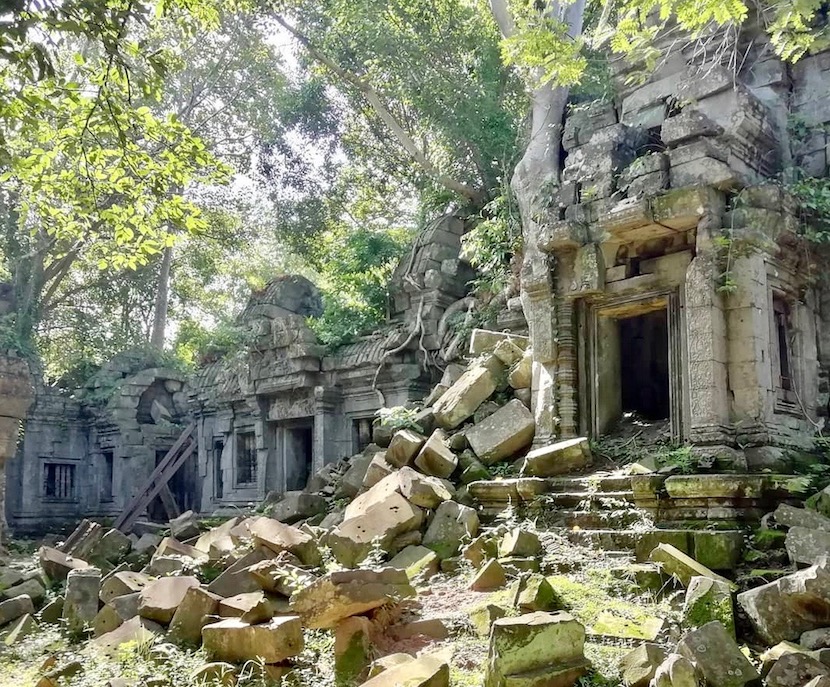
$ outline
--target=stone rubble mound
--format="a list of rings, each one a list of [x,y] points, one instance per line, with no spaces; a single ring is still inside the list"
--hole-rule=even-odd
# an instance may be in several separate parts
[[[736,687],[763,682],[769,687],[830,687],[830,490],[817,495],[808,509],[781,504],[773,515],[777,528],[787,528],[785,547],[793,565],[807,566],[750,589],[733,581],[728,568],[716,566],[718,574],[668,542],[652,545],[640,580],[656,579],[659,594],[671,589],[668,578],[684,589],[677,625],[655,616],[633,622],[604,609],[590,628],[580,623],[543,573],[545,543],[534,530],[508,523],[483,528],[467,486],[493,479],[493,465],[511,465],[518,474],[538,479],[574,472],[591,464],[589,441],[581,437],[533,448],[535,423],[523,393],[531,381],[530,355],[522,338],[478,330],[471,341],[472,363],[465,369],[452,365],[408,426],[380,424],[366,450],[312,474],[306,490],[268,499],[257,514],[233,517],[207,530],[192,511],[171,521],[166,529],[141,522],[130,536],[85,519],[61,545],[38,550],[39,571],[27,573],[0,565],[0,637],[11,646],[44,625],[59,623],[71,637],[85,639],[103,653],[114,655],[128,642],[201,648],[208,659],[194,678],[209,684],[234,684],[242,666],[257,660],[276,678],[295,667],[311,631],[332,632],[337,684],[379,687],[449,687],[452,653],[430,647],[391,653],[378,650],[378,643],[426,638],[439,643],[459,631],[443,618],[414,616],[406,610],[439,578],[468,566],[473,571],[456,593],[485,593],[490,600],[469,611],[467,629],[488,642],[483,687],[572,687],[593,669],[585,653],[586,640],[608,639],[633,646],[619,664],[622,683],[630,687]],[[57,687],[61,679],[84,670],[71,660],[43,672],[37,687]],[[48,588],[61,589],[49,602]],[[110,687],[133,684],[111,680]]]

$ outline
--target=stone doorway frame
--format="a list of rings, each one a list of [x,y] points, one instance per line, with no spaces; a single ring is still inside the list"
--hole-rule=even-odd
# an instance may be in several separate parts
[[[581,300],[579,307],[578,357],[579,371],[579,406],[584,412],[580,413],[580,433],[594,437],[601,436],[600,392],[602,383],[598,341],[602,317],[617,320],[641,315],[663,309],[667,311],[668,327],[669,385],[669,416],[672,439],[679,442],[685,441],[688,431],[688,410],[689,406],[687,376],[688,365],[685,341],[685,322],[682,289],[676,287],[602,300]]]

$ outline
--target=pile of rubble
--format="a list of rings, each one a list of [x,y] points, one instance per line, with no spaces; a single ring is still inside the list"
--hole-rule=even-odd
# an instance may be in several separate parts
[[[205,532],[193,512],[169,522],[169,534],[144,524],[130,536],[86,520],[58,547],[39,549],[40,571],[31,573],[0,567],[0,634],[12,646],[44,624],[60,624],[72,639],[87,639],[97,651],[114,656],[127,642],[201,647],[209,660],[192,675],[195,684],[234,684],[241,666],[255,660],[274,682],[295,668],[311,631],[330,631],[334,638],[334,676],[341,685],[448,687],[452,657],[447,643],[458,631],[470,631],[487,642],[482,679],[486,687],[529,685],[570,687],[591,670],[585,639],[637,637],[639,645],[621,660],[622,681],[631,687],[738,687],[764,679],[767,687],[830,687],[830,565],[823,557],[830,547],[830,490],[818,494],[807,509],[781,504],[773,515],[778,540],[794,563],[812,567],[775,574],[772,582],[745,591],[674,546],[663,542],[650,551],[651,568],[639,566],[640,578],[655,577],[657,593],[670,593],[669,579],[685,588],[679,628],[657,616],[621,633],[601,627],[621,620],[606,612],[587,628],[545,575],[546,537],[514,524],[483,528],[466,486],[491,476],[490,467],[501,462],[523,475],[548,477],[586,467],[592,460],[586,439],[575,439],[531,450],[535,426],[527,404],[531,358],[523,339],[481,331],[473,339],[474,360],[465,370],[452,366],[408,427],[393,431],[379,425],[367,450],[313,475],[305,492],[291,492],[265,505],[265,513],[234,517]],[[413,603],[429,597],[441,572],[453,580],[450,595],[471,595],[478,602],[464,610],[463,628],[415,613]],[[45,667],[37,687],[54,687],[84,666],[73,661]],[[428,638],[416,648],[388,649],[390,640]],[[738,645],[740,638],[769,648],[758,656]],[[111,679],[109,687],[124,687],[128,682]]]
[[[292,492],[267,507],[268,516],[236,517],[204,533],[192,512],[170,522],[170,535],[162,538],[150,531],[128,536],[85,520],[59,548],[42,547],[39,556],[43,576],[6,580],[0,611],[0,626],[7,626],[6,643],[14,643],[36,628],[35,607],[45,600],[45,586],[65,581],[64,593],[37,613],[40,623],[60,622],[73,637],[92,633],[94,646],[111,653],[126,642],[146,642],[158,636],[185,646],[202,646],[215,663],[204,670],[226,673],[245,661],[262,660],[274,676],[290,668],[288,661],[302,652],[304,628],[334,630],[338,674],[370,679],[369,685],[448,685],[447,659],[433,653],[381,661],[369,671],[369,652],[353,649],[365,645],[371,628],[367,613],[415,596],[414,580],[425,580],[440,570],[456,571],[465,559],[480,568],[471,586],[478,591],[498,587],[511,575],[537,567],[541,544],[536,536],[517,530],[478,537],[480,522],[463,485],[490,477],[487,466],[523,455],[521,469],[529,475],[561,471],[556,457],[573,455],[575,443],[527,453],[536,427],[529,406],[531,358],[524,339],[480,331],[473,340],[474,361],[465,370],[453,365],[427,400],[413,427],[392,432],[378,426],[373,444],[351,460],[329,466],[312,478],[306,492]],[[545,671],[578,676],[588,667],[583,655],[584,629],[569,614],[544,612],[545,604],[527,603],[528,616],[495,619],[487,684],[504,685],[518,673]],[[38,687],[49,687],[67,672],[64,666],[45,675]],[[576,444],[580,464],[588,461],[587,441]],[[523,651],[522,646],[552,645],[555,651]],[[568,651],[558,645],[568,637]]]

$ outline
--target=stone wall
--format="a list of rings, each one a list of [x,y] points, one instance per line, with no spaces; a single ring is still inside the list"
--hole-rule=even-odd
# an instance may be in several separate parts
[[[551,399],[542,388],[534,389],[535,404],[553,405],[554,425],[536,436],[568,436],[609,432],[624,411],[624,322],[657,310],[667,313],[669,363],[667,416],[675,439],[722,447],[765,445],[808,447],[826,414],[827,396],[826,274],[828,254],[805,241],[799,207],[776,183],[783,169],[796,163],[819,177],[828,174],[824,131],[796,143],[788,137],[794,118],[808,128],[830,121],[830,85],[825,73],[830,53],[811,56],[792,68],[781,63],[763,42],[743,36],[715,62],[705,62],[695,40],[660,65],[644,85],[625,85],[637,65],[616,63],[617,97],[613,103],[597,102],[575,106],[564,124],[563,145],[566,153],[559,194],[539,247],[551,257],[554,295],[526,311],[532,332],[537,321],[554,322],[556,390]],[[747,55],[739,70],[731,69],[726,58],[735,51]]]
[[[10,525],[19,533],[39,532],[73,522],[84,516],[112,517],[120,513],[133,495],[143,487],[156,465],[181,433],[188,414],[185,380],[180,373],[165,368],[152,368],[134,371],[142,357],[126,354],[115,359],[94,377],[86,388],[73,393],[60,388],[37,385],[34,403],[26,419],[24,440],[8,467],[8,496],[6,510]],[[182,468],[170,484],[180,509],[200,508],[196,465],[194,461]],[[153,503],[150,514],[163,518],[167,515],[160,503]]]

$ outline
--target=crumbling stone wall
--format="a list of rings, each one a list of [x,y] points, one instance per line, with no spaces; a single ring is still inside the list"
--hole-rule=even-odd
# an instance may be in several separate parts
[[[11,526],[18,532],[38,532],[72,522],[83,516],[116,516],[144,485],[160,459],[178,438],[188,418],[188,402],[184,376],[173,370],[158,367],[135,371],[142,357],[127,353],[115,358],[96,375],[85,389],[74,392],[38,384],[35,402],[26,418],[25,437],[15,457],[9,463],[7,514]],[[181,468],[171,486],[180,508],[199,508],[196,461]],[[166,513],[154,505],[155,515],[166,517]]]
[[[792,151],[787,128],[795,116],[811,127],[830,120],[830,88],[824,74],[829,54],[814,55],[792,68],[775,58],[765,43],[745,36],[719,54],[719,58],[741,49],[748,57],[737,70],[722,62],[705,62],[694,41],[660,65],[644,85],[626,85],[626,77],[643,65],[615,64],[616,99],[613,103],[597,102],[575,107],[565,122],[563,181],[540,246],[550,257],[553,296],[541,299],[525,311],[533,333],[536,321],[553,322],[549,345],[537,335],[532,347],[545,349],[555,365],[555,390],[534,389],[534,405],[549,404],[554,425],[537,429],[537,440],[609,431],[620,414],[620,322],[660,308],[668,315],[670,423],[675,438],[724,448],[759,445],[809,446],[827,408],[826,288],[818,276],[826,271],[827,251],[817,250],[804,239],[798,206],[778,185],[783,167],[801,163],[818,177],[828,173],[824,133],[817,133]]]

